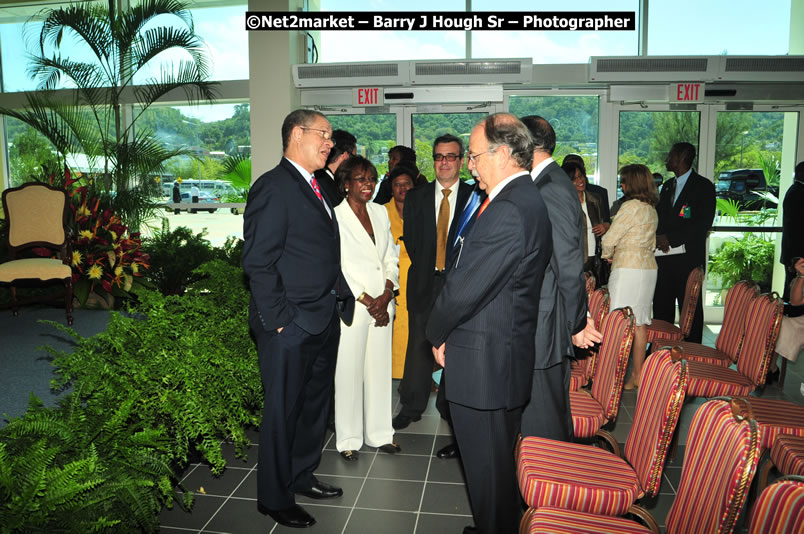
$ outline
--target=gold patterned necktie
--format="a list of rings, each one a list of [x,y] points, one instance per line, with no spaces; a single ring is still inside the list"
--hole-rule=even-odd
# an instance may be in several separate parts
[[[449,223],[450,206],[448,200],[451,190],[447,189],[442,189],[443,197],[440,204],[437,221],[437,230],[436,269],[440,271],[444,270],[446,259],[446,246]]]

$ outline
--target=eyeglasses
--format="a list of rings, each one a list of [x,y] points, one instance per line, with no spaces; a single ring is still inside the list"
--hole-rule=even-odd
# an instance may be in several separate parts
[[[467,158],[473,163],[482,155],[495,152],[498,149],[495,149],[491,150],[487,150],[487,151],[475,154],[471,153],[472,152],[467,152]]]
[[[377,182],[377,178],[372,177],[358,176],[356,177],[352,177],[351,180],[358,183],[363,183],[367,182],[371,183],[375,183]]]
[[[332,134],[330,131],[321,129],[305,127],[299,126],[303,130],[309,130],[317,132],[324,140],[331,140],[332,136]]]
[[[460,159],[461,155],[450,153],[448,154],[434,154],[433,158],[435,162],[440,162],[445,160],[449,162],[453,162]]]

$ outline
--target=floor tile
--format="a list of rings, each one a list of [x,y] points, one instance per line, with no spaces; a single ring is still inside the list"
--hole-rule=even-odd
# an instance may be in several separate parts
[[[230,495],[251,471],[247,469],[227,468],[221,476],[214,476],[206,465],[201,465],[188,476],[184,479],[183,484],[188,490],[198,494],[214,495],[226,497]]]
[[[665,467],[663,475],[669,483],[673,494],[677,493],[679,485],[681,478],[682,469],[679,467]],[[661,491],[665,492],[663,488]]]
[[[159,516],[159,525],[169,527],[179,527],[195,529],[201,529],[225,501],[225,497],[196,495],[193,507],[190,512],[186,512],[174,503],[172,510],[164,509]]]
[[[343,459],[337,451],[329,450],[324,450],[322,456],[321,461],[315,475],[354,476],[365,477],[371,465],[375,453],[360,454],[357,461],[347,461]]]
[[[464,484],[465,481],[462,464],[459,458],[444,459],[434,458],[430,465],[427,480],[429,482],[442,482]]]
[[[429,456],[435,452],[437,448],[434,449],[434,435],[432,434],[397,433],[394,437],[394,441],[402,448],[402,453],[404,454]]]
[[[229,443],[224,443],[221,445],[223,457],[226,461],[227,467],[233,467],[250,468],[257,464],[258,458],[258,447],[255,443],[249,447],[246,452],[246,456],[237,456],[235,452],[235,448],[233,444]]]
[[[467,515],[471,515],[471,509],[467,492],[464,484],[452,484],[428,482],[425,488],[425,494],[421,509],[424,512],[429,512],[449,514]]]
[[[352,513],[347,523],[344,534],[409,534],[413,532],[415,527],[417,514],[413,512],[396,512],[360,509],[355,509]]]
[[[441,418],[437,415],[422,415],[420,420],[412,423],[404,429],[395,431],[397,434],[404,433],[433,434],[439,430]]]
[[[204,528],[205,531],[225,532],[231,534],[243,534],[268,533],[276,524],[274,520],[258,511],[256,500],[230,498]]]
[[[368,478],[377,478],[418,481],[424,481],[426,477],[428,466],[431,461],[431,456],[416,456],[400,454],[388,455],[382,454],[378,454],[368,474]]]
[[[463,528],[474,524],[473,518],[469,515],[465,516],[421,513],[419,516],[415,534],[431,534],[435,533],[450,534],[457,534],[462,532]]]
[[[359,508],[402,511],[417,511],[421,501],[423,482],[418,482],[390,480],[367,479],[355,506]]]
[[[343,492],[342,496],[337,498],[322,500],[311,499],[301,495],[296,496],[297,503],[302,504],[315,504],[350,507],[354,505],[358,494],[363,483],[363,478],[351,477],[341,477],[321,475],[316,476],[321,481],[334,486],[342,488]],[[233,495],[235,497],[249,499],[256,499],[257,493],[257,471],[252,471]]]
[[[305,533],[309,532],[323,534],[330,534],[342,532],[350,513],[350,508],[307,504],[303,507],[316,519],[316,523],[312,528],[303,529]],[[277,525],[272,532],[272,534],[293,533],[297,534],[301,530]]]
[[[664,527],[667,515],[673,503],[675,496],[671,495],[659,494],[657,497],[640,503],[644,508],[648,510],[660,526]]]

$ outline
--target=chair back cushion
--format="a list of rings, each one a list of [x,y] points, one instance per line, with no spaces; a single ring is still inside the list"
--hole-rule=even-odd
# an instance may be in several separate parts
[[[685,359],[673,363],[670,351],[665,349],[653,353],[647,360],[643,367],[633,423],[625,445],[625,458],[633,467],[642,488],[646,495],[653,496],[658,493],[667,451],[673,435],[685,397],[687,381],[687,367]]]
[[[597,328],[600,328],[603,317],[609,313],[610,298],[609,293],[607,288],[600,288],[592,292],[589,301],[589,311],[591,316],[594,321]]]
[[[679,327],[685,339],[687,338],[692,327],[693,320],[698,303],[698,298],[700,294],[704,273],[703,267],[696,267],[689,273],[686,286],[685,293],[679,320]]]
[[[722,400],[712,400],[705,403],[696,411],[689,430],[681,478],[677,494],[666,520],[667,534],[722,533],[732,532],[736,518],[745,500],[759,457],[759,431],[756,422],[749,418],[739,418],[734,416],[729,402]]]
[[[721,329],[716,341],[716,348],[729,355],[732,361],[736,362],[738,358],[745,331],[745,316],[749,303],[758,295],[758,287],[750,281],[740,281],[729,290],[725,299],[724,312],[724,317]]]
[[[768,486],[757,499],[752,510],[749,530],[749,534],[789,534],[804,531],[804,477],[787,477]]]
[[[759,388],[764,385],[770,360],[773,352],[781,325],[783,313],[783,305],[780,298],[765,294],[757,297],[749,303],[746,313],[744,325],[745,334],[737,363],[737,370]]]
[[[3,203],[9,225],[8,238],[8,244],[12,247],[22,247],[33,243],[60,246],[66,241],[65,220],[67,207],[66,194],[63,190],[57,189],[43,184],[32,182],[3,192]]]
[[[602,334],[603,338],[597,357],[598,362],[591,393],[603,408],[605,419],[610,421],[616,416],[622,391],[623,382],[634,334],[634,319],[632,311],[629,307],[614,310],[603,318],[599,329]]]

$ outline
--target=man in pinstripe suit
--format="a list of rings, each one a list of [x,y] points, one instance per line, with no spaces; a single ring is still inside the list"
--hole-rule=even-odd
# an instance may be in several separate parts
[[[489,197],[478,210],[477,220],[455,255],[444,287],[435,304],[427,325],[427,338],[434,346],[433,353],[450,379],[446,394],[463,463],[476,528],[468,527],[464,532],[509,534],[517,532],[520,513],[519,496],[515,478],[514,447],[523,408],[530,395],[540,292],[545,271],[552,252],[551,226],[540,193],[533,185],[529,172],[533,151],[533,140],[526,127],[511,114],[496,114],[488,117],[474,128],[469,143],[469,168]]]

